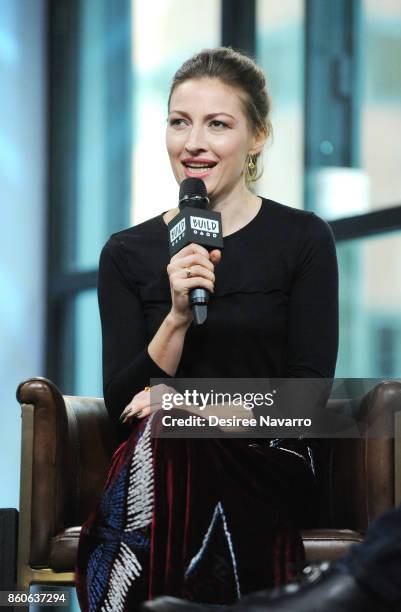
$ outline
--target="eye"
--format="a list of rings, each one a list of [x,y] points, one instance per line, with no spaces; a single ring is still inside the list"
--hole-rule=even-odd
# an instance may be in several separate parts
[[[168,120],[169,126],[180,128],[182,128],[186,126],[187,124],[187,122],[182,118],[173,118]]]
[[[213,120],[209,123],[210,126],[215,128],[220,129],[228,128],[229,126],[224,122],[220,120],[215,120],[217,119]]]

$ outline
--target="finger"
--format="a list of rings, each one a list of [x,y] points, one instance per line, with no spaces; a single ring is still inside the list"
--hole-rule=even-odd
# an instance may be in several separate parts
[[[121,423],[124,423],[131,422],[134,418],[139,419],[149,415],[150,413],[150,407],[148,406],[140,410],[136,409],[128,412],[125,416]]]
[[[136,412],[133,416],[138,419],[143,418],[149,415],[150,413],[150,408],[149,406],[145,408],[144,408],[141,410]]]
[[[190,254],[178,259],[170,264],[170,269],[173,271],[179,268],[188,267],[194,265],[200,265],[210,270],[213,270],[214,266],[212,262],[210,261],[209,257],[199,254]]]
[[[161,403],[159,402],[155,402],[152,404],[147,406],[141,410],[140,411],[136,411],[132,416],[132,417],[137,418],[143,418],[155,412],[161,408]]]
[[[215,275],[213,271],[209,269],[199,265],[193,265],[188,268],[184,268],[180,269],[180,277],[184,278],[190,278],[201,277],[206,278],[215,283]],[[187,270],[190,269],[191,275],[188,277]]]
[[[127,410],[122,413],[120,417],[120,422],[124,424],[131,420],[132,417],[133,419],[133,414],[131,410]]]
[[[194,278],[175,278],[173,284],[173,290],[178,293],[183,294],[187,294],[191,289],[199,287],[204,288],[213,293],[214,291],[214,283],[210,280],[203,277],[198,277]]]
[[[158,394],[154,392],[150,393],[149,391],[145,391],[142,397],[136,396],[136,401],[135,406],[133,406],[130,412],[131,414],[136,415],[140,412],[144,413],[145,411],[149,414],[151,408],[160,404],[160,401],[158,397]]]
[[[209,258],[202,255],[197,254],[193,254],[184,258],[176,263],[181,267],[187,267],[195,265],[199,265],[213,271],[214,267],[213,263]]]
[[[214,265],[218,264],[221,260],[222,254],[220,250],[219,249],[215,249],[210,252],[210,260]]]
[[[174,288],[177,282],[186,282],[190,285],[194,279],[206,279],[214,284],[215,280],[215,276],[214,272],[206,269],[202,267],[191,266],[190,268],[179,269],[170,275],[170,285]],[[190,270],[190,275],[188,276],[187,270]]]
[[[180,258],[180,257],[188,255],[197,253],[202,255],[208,258],[209,253],[208,250],[200,245],[193,243],[191,243],[182,249],[175,255],[171,258],[171,261],[173,261]]]
[[[146,405],[149,405],[149,394],[142,391],[135,395],[132,401],[127,405],[123,411],[120,416],[120,420],[123,420],[127,415],[131,415],[138,411],[139,411],[146,407]]]

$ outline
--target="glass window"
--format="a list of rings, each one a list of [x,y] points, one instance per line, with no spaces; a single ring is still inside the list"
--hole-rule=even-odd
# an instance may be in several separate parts
[[[257,0],[256,38],[257,60],[267,75],[268,85],[272,99],[273,142],[267,146],[264,155],[264,172],[254,192],[298,208],[303,208],[304,138],[303,128],[304,118],[304,0]]]
[[[61,253],[56,269],[73,273],[96,269],[101,248],[111,233],[128,224],[128,205],[130,197],[130,185],[126,185],[129,176],[131,152],[131,92],[132,86],[130,70],[130,14],[128,1],[112,3],[107,0],[78,0],[72,3],[62,3],[54,9],[53,40],[54,50],[51,63],[51,84],[52,150],[51,201],[52,211],[59,211],[54,216],[55,251]]]
[[[133,225],[177,206],[178,188],[172,173],[165,147],[165,133],[167,114],[167,102],[170,83],[175,72],[185,59],[204,48],[220,46],[221,16],[221,0],[204,0],[200,3],[195,3],[184,0],[166,0],[157,3],[140,0],[132,0],[132,21],[134,88],[133,182],[131,221]]]
[[[401,132],[401,80],[400,76],[401,54],[401,2],[397,0],[363,0],[363,77],[361,128],[361,165],[368,175],[370,184],[369,209],[375,209],[401,204],[401,140],[398,136]]]
[[[401,63],[401,3],[397,0],[362,0],[360,68],[361,72],[360,111],[360,140],[358,144],[360,152],[360,168],[344,168],[328,167],[319,169],[314,184],[315,194],[314,198],[318,206],[319,213],[328,219],[351,216],[383,208],[400,205],[401,201],[401,141],[393,135],[401,133],[401,81],[399,73],[399,67]]]
[[[107,173],[105,163],[107,118],[106,75],[104,61],[104,15],[98,0],[87,0],[81,3],[81,22],[79,46],[80,54],[78,67],[77,134],[77,181],[75,253],[74,268],[87,269],[97,267],[99,251],[105,240],[107,231],[106,222]]]
[[[401,264],[401,233],[396,232],[376,237],[340,242],[337,246],[340,274],[340,347],[336,373],[336,377],[387,377],[398,376],[401,369],[401,352],[399,348],[401,341],[401,284],[399,280],[399,272]]]
[[[74,383],[74,394],[79,395],[85,395],[99,397],[103,397],[102,382],[102,366],[101,361],[102,355],[101,332],[100,319],[98,311],[98,307],[96,290],[87,290],[79,293],[75,300],[74,317],[75,338]]]

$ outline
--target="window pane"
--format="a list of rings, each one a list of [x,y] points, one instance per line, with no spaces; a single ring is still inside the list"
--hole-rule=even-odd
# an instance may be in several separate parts
[[[272,118],[274,137],[273,143],[268,146],[264,155],[264,174],[254,190],[259,194],[298,208],[303,208],[303,177],[304,167],[303,154],[304,72],[304,0],[257,0],[257,24],[256,35],[257,57],[259,63],[266,73],[273,104]]]
[[[337,245],[340,270],[340,349],[336,373],[336,377],[398,377],[401,370],[401,301],[401,286],[399,272],[401,265],[401,233],[391,233],[379,237],[341,242]]]
[[[61,3],[53,8],[56,31],[54,45],[56,58],[52,60],[58,70],[53,67],[52,111],[54,116],[52,126],[54,154],[58,163],[51,177],[52,193],[52,208],[61,211],[55,225],[55,250],[61,250],[59,266],[62,270],[71,272],[91,270],[97,267],[101,247],[111,233],[127,225],[129,221],[130,177],[131,145],[131,91],[132,87],[130,69],[130,1],[123,0],[114,3],[107,0],[79,0],[71,3]]]
[[[401,140],[394,136],[401,133],[401,80],[399,67],[401,63],[401,3],[397,0],[362,0],[360,69],[361,73],[360,114],[360,168],[345,168],[327,167],[319,170],[314,183],[315,198],[319,213],[328,219],[346,217],[401,204]]]
[[[167,114],[167,102],[170,83],[175,72],[186,59],[203,48],[219,46],[220,42],[221,16],[221,0],[204,0],[200,3],[189,2],[185,0],[165,0],[157,2],[145,2],[141,0],[132,0],[133,4],[132,10],[134,90],[134,119],[133,186],[131,220],[135,224],[176,206],[178,199],[178,188],[172,173],[165,147],[165,133]]]
[[[401,140],[398,136],[401,132],[401,80],[400,76],[401,56],[401,2],[397,0],[363,0],[364,17],[363,28],[363,50],[362,57],[365,58],[362,101],[361,136],[361,156],[362,166],[368,174],[370,186],[369,209],[375,209],[401,203]]]
[[[105,165],[106,127],[107,121],[106,112],[106,78],[104,62],[103,19],[102,3],[95,0],[87,0],[81,3],[81,23],[79,47],[80,51],[79,61],[78,100],[78,119],[77,126],[78,140],[77,173],[76,231],[75,268],[84,269],[97,266],[98,254],[107,232],[105,220],[107,188],[107,174]]]
[[[74,394],[102,397],[103,393],[102,388],[102,370],[101,359],[102,353],[100,320],[98,309],[97,295],[95,290],[88,290],[80,293],[75,300],[75,359]]]

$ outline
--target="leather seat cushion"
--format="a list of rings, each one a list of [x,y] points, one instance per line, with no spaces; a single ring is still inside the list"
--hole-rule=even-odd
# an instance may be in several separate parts
[[[363,537],[360,533],[352,530],[326,529],[310,529],[301,532],[305,548],[307,562],[318,562],[326,560],[334,561],[347,552],[351,545],[361,542]],[[77,526],[68,528],[52,538],[50,557],[50,567],[56,571],[74,571],[79,538],[81,527]]]
[[[362,534],[356,531],[344,529],[313,529],[300,531],[302,536],[305,548],[306,560],[309,563],[324,561],[336,561],[347,552],[352,545],[362,542],[363,538]]]
[[[51,542],[50,557],[50,568],[56,571],[74,571],[79,539],[81,528],[80,526],[68,528],[53,537]]]

